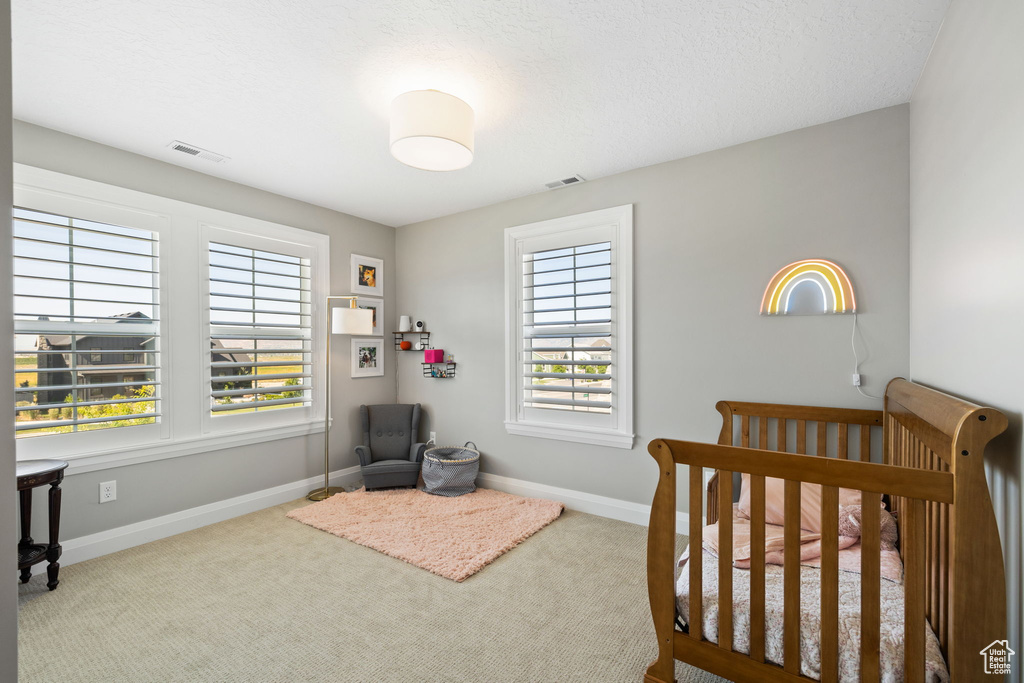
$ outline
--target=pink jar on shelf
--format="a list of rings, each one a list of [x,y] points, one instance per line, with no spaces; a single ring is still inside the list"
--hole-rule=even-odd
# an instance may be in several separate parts
[[[424,352],[424,362],[429,363],[441,363],[444,359],[444,353],[443,349],[426,349]]]

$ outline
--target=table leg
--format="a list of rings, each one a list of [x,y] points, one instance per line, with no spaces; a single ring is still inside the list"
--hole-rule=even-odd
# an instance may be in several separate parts
[[[20,490],[21,538],[19,542],[19,552],[26,550],[34,542],[30,535],[31,529],[31,513],[32,493],[31,489]],[[31,574],[31,567],[26,567],[20,571],[20,578],[22,583],[26,583],[30,580]]]
[[[60,566],[58,562],[62,550],[58,541],[61,509],[61,491],[60,486],[62,476],[52,483],[49,493],[49,542],[47,548],[46,556],[48,563],[47,567],[48,589],[52,591],[58,586],[58,574]]]

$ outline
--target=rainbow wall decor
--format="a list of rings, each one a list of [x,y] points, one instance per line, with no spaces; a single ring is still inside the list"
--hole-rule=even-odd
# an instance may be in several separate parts
[[[851,281],[842,268],[835,263],[824,259],[807,259],[790,264],[779,270],[769,283],[763,295],[760,312],[766,315],[784,315],[789,313],[790,296],[797,286],[806,282],[812,282],[818,286],[822,295],[822,314],[835,314],[856,312],[856,304]]]

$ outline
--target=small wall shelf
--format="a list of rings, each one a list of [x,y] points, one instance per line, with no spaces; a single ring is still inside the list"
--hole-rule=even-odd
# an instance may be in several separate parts
[[[456,374],[456,362],[443,362],[441,363],[422,363],[424,377],[433,378],[454,378]]]
[[[429,347],[430,332],[424,331],[409,331],[407,332],[393,332],[395,346],[396,350],[401,351],[400,345],[405,339],[406,335],[412,336],[419,335],[419,343],[425,348]],[[410,351],[423,349],[415,349],[415,343],[413,348]]]

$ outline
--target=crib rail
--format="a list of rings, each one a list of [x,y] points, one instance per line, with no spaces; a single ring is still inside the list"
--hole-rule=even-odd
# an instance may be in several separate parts
[[[715,405],[723,420],[718,443],[767,450],[859,460],[863,462],[882,462],[883,411],[743,402],[720,401]],[[717,471],[709,480],[707,487],[707,519],[709,524],[718,520],[719,478]]]
[[[861,668],[863,681],[879,679],[880,584],[880,497],[883,492],[907,501],[904,512],[905,606],[905,668],[907,681],[923,680],[925,668],[925,551],[924,512],[926,503],[951,503],[954,498],[954,478],[950,472],[920,471],[885,464],[776,452],[722,445],[659,439],[648,446],[663,471],[655,504],[661,503],[674,514],[674,494],[662,496],[661,487],[672,488],[676,465],[687,465],[690,494],[689,533],[689,613],[687,634],[667,628],[665,647],[671,646],[673,656],[695,663],[702,660],[710,670],[735,676],[747,659],[762,666],[755,675],[762,680],[805,680],[801,673],[800,521],[802,484],[822,485],[821,624],[821,681],[838,681],[839,641],[838,491],[855,483],[862,496],[862,633]],[[733,651],[733,549],[731,524],[719,524],[717,643],[706,640],[702,629],[704,556],[698,550],[704,541],[701,509],[702,469],[715,467],[723,476],[719,479],[718,519],[732,520],[732,473],[750,474],[751,494],[750,640],[749,654]],[[783,668],[765,663],[765,477],[784,478]],[[653,521],[649,542],[649,572],[652,594],[673,593],[673,547],[654,533]],[[665,511],[652,508],[652,521]]]

